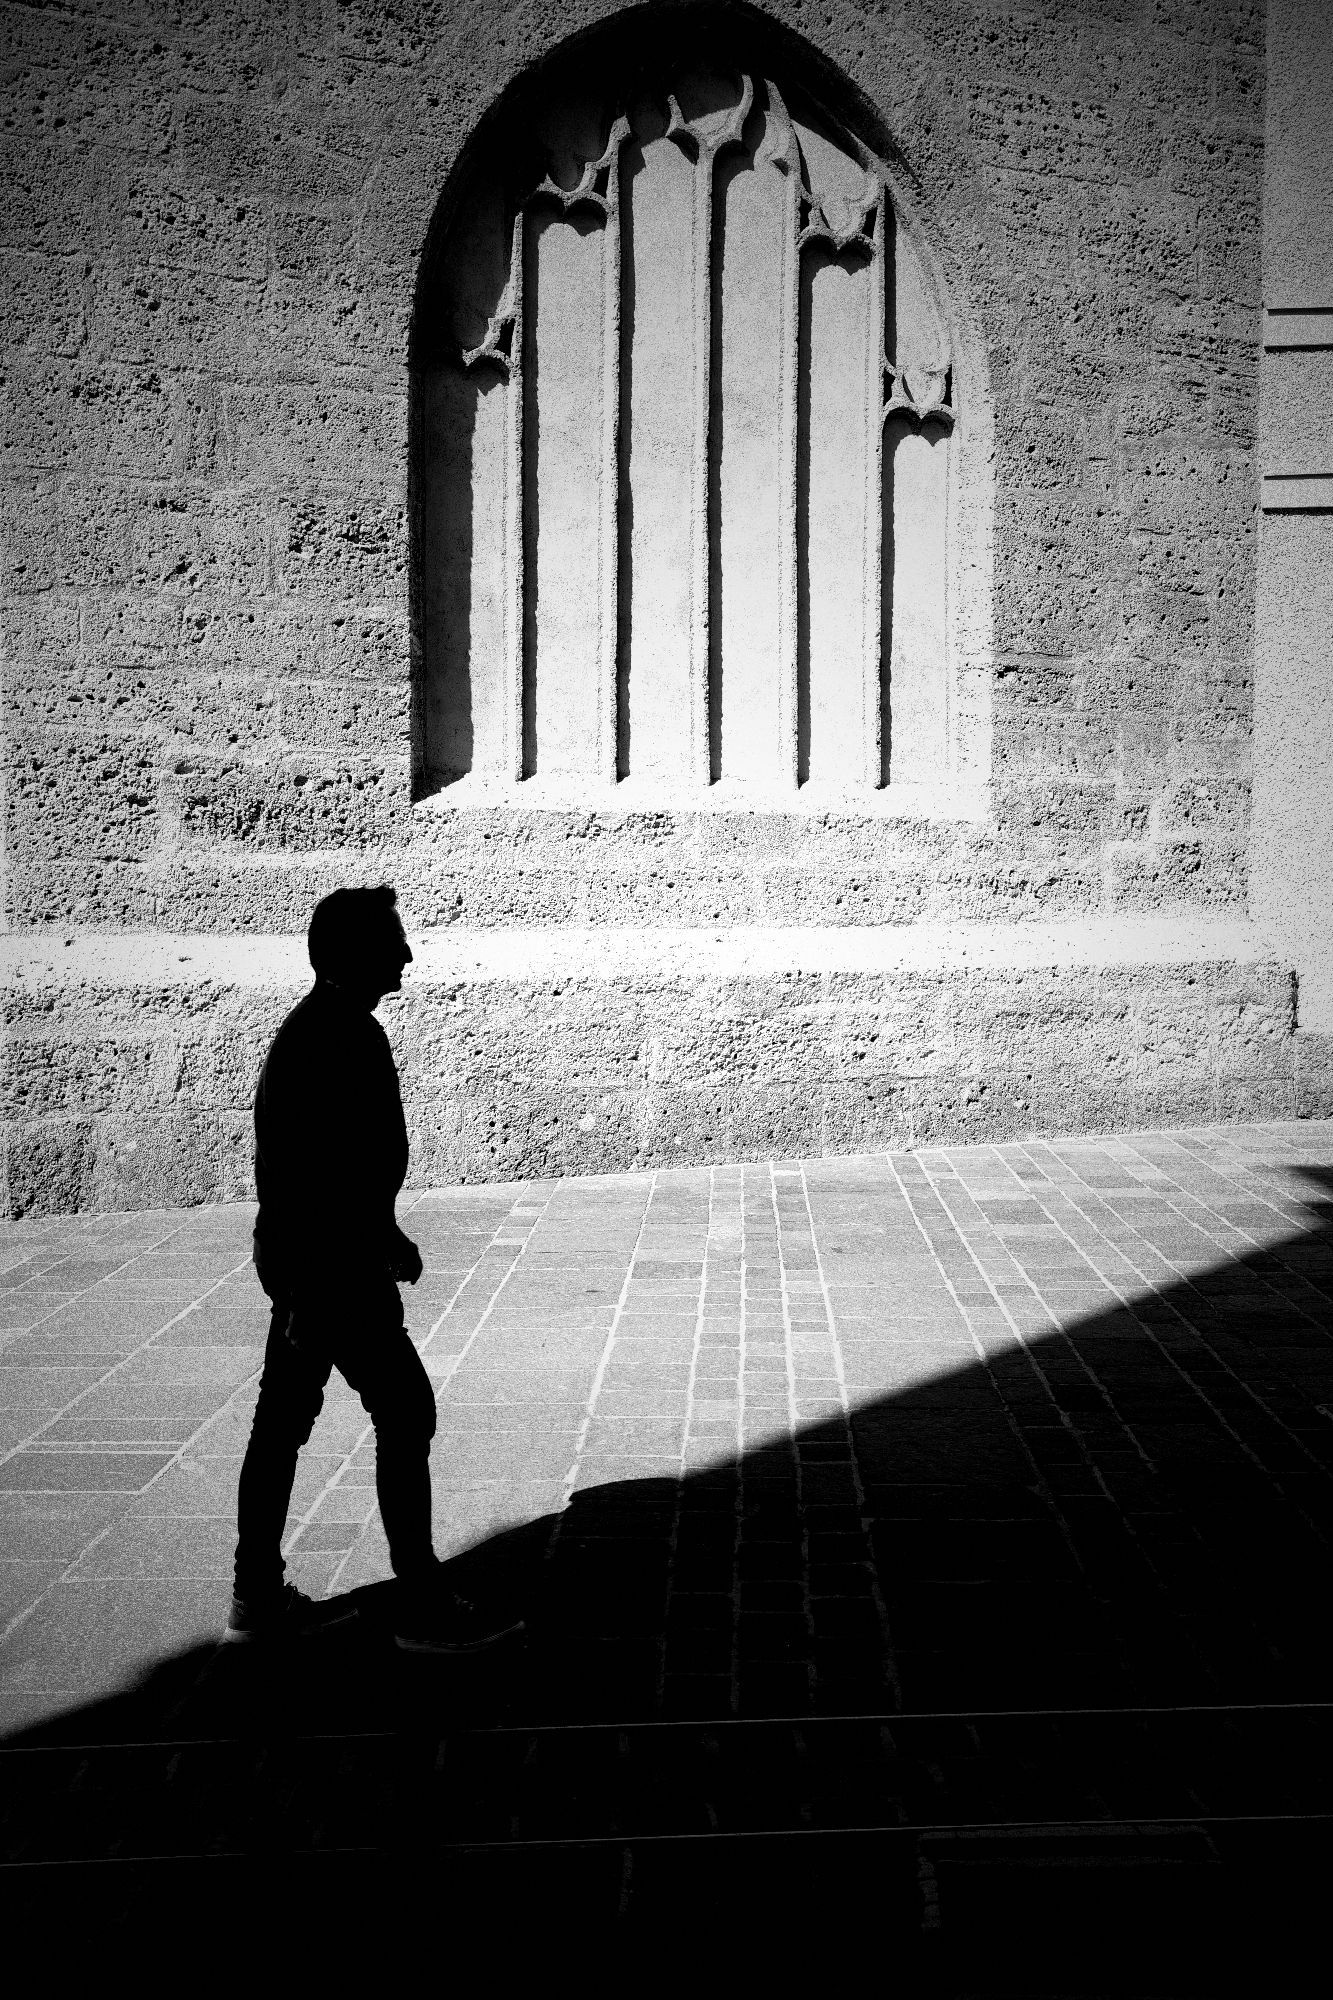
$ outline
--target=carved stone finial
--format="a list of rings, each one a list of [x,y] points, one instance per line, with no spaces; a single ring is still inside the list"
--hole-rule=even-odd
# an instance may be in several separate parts
[[[798,142],[793,124],[777,85],[769,79],[764,79],[769,114],[764,135],[755,157],[755,166],[768,163],[799,181],[801,176],[801,162]]]
[[[510,232],[509,273],[495,313],[490,316],[482,340],[474,348],[461,348],[460,359],[465,371],[487,361],[496,364],[507,381],[513,375],[515,363],[513,339],[519,316],[522,284],[522,222],[520,213],[513,217]]]
[[[573,188],[562,188],[549,170],[534,190],[530,199],[545,197],[555,199],[566,213],[579,205],[592,205],[608,216],[613,212],[614,198],[609,182],[622,145],[631,133],[628,118],[622,113],[613,122],[606,147],[598,159],[585,163],[578,181]]]
[[[463,349],[461,355],[462,364],[465,369],[470,369],[482,362],[490,361],[496,364],[507,379],[510,372],[514,311],[509,286],[501,297],[498,311],[488,319],[486,331],[481,342],[469,349]]]
[[[798,248],[815,241],[825,242],[838,252],[853,246],[873,252],[875,215],[883,195],[883,185],[877,176],[867,171],[860,196],[846,197],[825,196],[822,200],[817,199],[803,180],[799,198],[808,216],[798,235]]]
[[[754,105],[754,88],[752,76],[742,73],[739,78],[740,96],[736,105],[731,108],[720,127],[710,129],[685,117],[674,92],[667,95],[668,121],[665,136],[679,143],[689,140],[698,148],[701,155],[713,157],[725,147],[741,143],[745,124]]]
[[[920,371],[929,385],[924,395],[914,396],[905,372],[885,360],[885,376],[892,381],[891,392],[883,407],[882,421],[896,414],[908,415],[921,424],[931,419],[951,428],[957,416],[951,399],[952,374],[951,363],[923,366]]]

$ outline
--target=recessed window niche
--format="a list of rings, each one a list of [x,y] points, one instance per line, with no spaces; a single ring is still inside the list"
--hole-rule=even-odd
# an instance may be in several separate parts
[[[956,458],[968,416],[939,278],[895,202],[886,165],[793,76],[734,37],[723,50],[679,32],[670,45],[596,40],[551,65],[480,133],[441,207],[422,272],[414,332],[414,510],[420,776],[427,792],[467,781],[487,794],[646,797],[780,809],[818,795],[870,801],[887,786],[935,784],[951,770],[956,645],[950,592],[958,525]]]

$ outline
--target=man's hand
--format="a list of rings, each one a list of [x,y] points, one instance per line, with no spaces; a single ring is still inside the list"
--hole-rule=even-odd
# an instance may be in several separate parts
[[[418,1247],[405,1233],[398,1229],[390,1246],[389,1258],[390,1272],[395,1282],[405,1282],[415,1285],[423,1273],[423,1261]]]

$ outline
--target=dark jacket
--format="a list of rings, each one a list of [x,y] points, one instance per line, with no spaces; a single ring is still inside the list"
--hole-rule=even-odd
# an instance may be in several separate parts
[[[271,1297],[334,1289],[386,1274],[397,1233],[393,1203],[408,1170],[408,1143],[395,1065],[386,1033],[368,1009],[319,979],[312,990],[284,1019],[261,1070],[255,1100],[256,1178],[259,1206],[255,1229],[255,1260],[262,1284]]]

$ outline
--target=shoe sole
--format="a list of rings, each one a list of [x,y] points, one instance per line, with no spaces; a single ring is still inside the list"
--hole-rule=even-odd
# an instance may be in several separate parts
[[[526,1623],[521,1620],[504,1629],[471,1641],[447,1641],[418,1639],[406,1634],[395,1633],[394,1642],[396,1649],[419,1655],[455,1656],[480,1652],[524,1632]]]
[[[360,1614],[354,1606],[330,1615],[315,1625],[293,1629],[246,1630],[227,1626],[220,1640],[224,1644],[280,1643],[284,1641],[298,1641],[304,1638],[317,1638],[356,1619]]]

